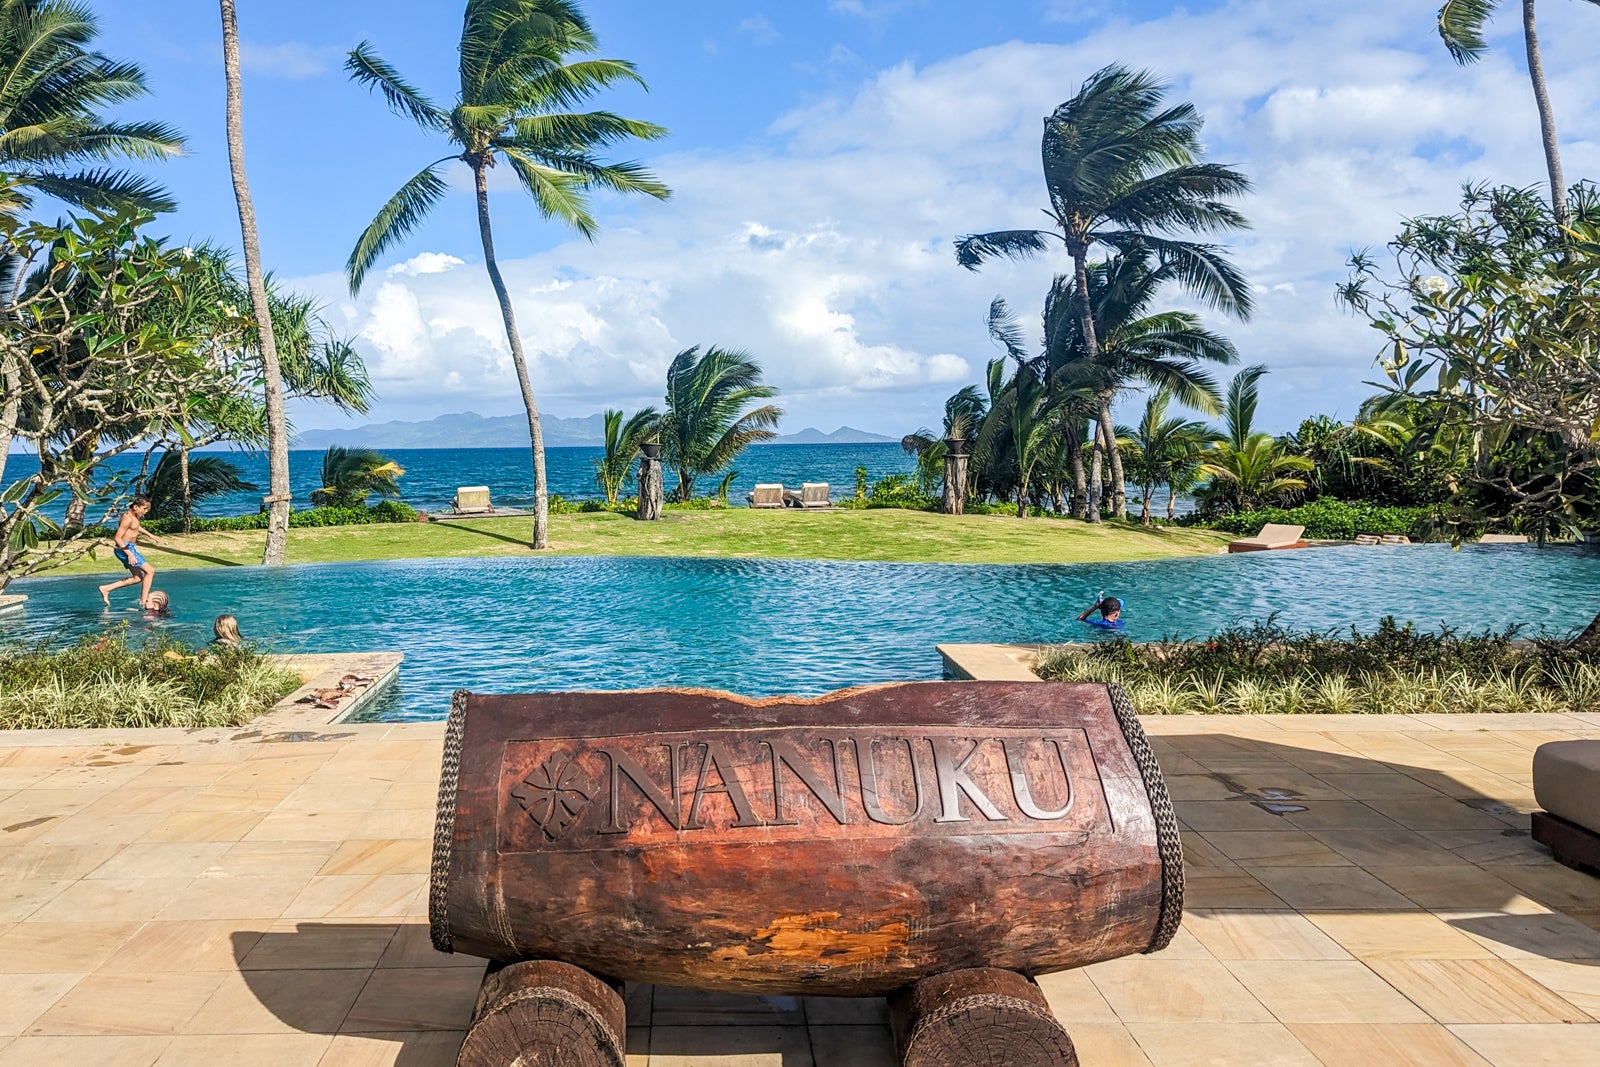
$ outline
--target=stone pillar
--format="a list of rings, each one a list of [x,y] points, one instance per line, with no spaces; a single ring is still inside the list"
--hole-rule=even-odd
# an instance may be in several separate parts
[[[968,463],[967,441],[957,438],[945,439],[946,447],[942,512],[946,514],[959,515],[964,513]]]
[[[660,519],[663,508],[663,470],[660,458],[661,444],[655,442],[642,444],[639,477],[639,497],[636,519],[647,521]]]

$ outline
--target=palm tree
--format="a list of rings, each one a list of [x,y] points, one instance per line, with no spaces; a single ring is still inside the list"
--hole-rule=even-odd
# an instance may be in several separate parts
[[[360,236],[346,264],[351,290],[356,293],[377,258],[419,226],[448,190],[441,168],[457,160],[467,164],[474,177],[479,232],[487,271],[497,299],[529,424],[535,490],[534,549],[548,548],[548,486],[539,413],[510,296],[495,256],[488,201],[488,173],[502,161],[510,167],[545,218],[554,218],[592,240],[598,228],[589,206],[588,191],[596,187],[666,199],[670,190],[637,162],[604,163],[594,155],[598,149],[632,138],[655,139],[666,135],[664,128],[604,111],[571,112],[601,89],[620,82],[643,83],[630,62],[589,58],[597,49],[596,38],[575,0],[467,0],[459,51],[459,90],[455,107],[447,111],[422,94],[364,42],[349,54],[346,68],[355,80],[381,92],[392,110],[447,140],[451,151],[405,182]]]
[[[1086,271],[1094,325],[1098,335],[1097,352],[1092,359],[1077,309],[1076,278],[1057,275],[1045,302],[1045,328],[1053,388],[1062,395],[1077,394],[1073,409],[1077,415],[1068,436],[1081,445],[1083,421],[1094,425],[1092,483],[1085,492],[1080,480],[1074,496],[1086,499],[1089,520],[1099,521],[1101,456],[1118,450],[1116,436],[1105,433],[1115,395],[1134,384],[1163,390],[1188,407],[1211,415],[1222,406],[1216,383],[1199,365],[1206,362],[1231,365],[1238,356],[1228,339],[1204,328],[1198,315],[1186,312],[1150,310],[1164,286],[1180,281],[1173,263],[1161,263],[1150,249],[1134,244],[1128,251],[1091,266]],[[1081,456],[1074,459],[1075,470],[1081,466]]]
[[[616,504],[628,477],[634,460],[640,454],[640,446],[657,431],[661,414],[653,407],[644,407],[624,422],[622,410],[607,409],[604,413],[604,452],[602,456],[591,461],[596,469],[596,483],[604,494],[608,504]]]
[[[228,459],[218,456],[187,456],[187,450],[169,449],[162,454],[161,458],[140,485],[140,491],[151,499],[150,518],[180,517],[188,528],[193,503],[209,497],[244,491],[254,491],[259,487],[244,480],[238,467]]]
[[[99,113],[101,108],[121,106],[148,93],[142,69],[89,49],[100,29],[92,11],[71,0],[0,0],[0,170],[13,179],[2,210],[15,214],[30,204],[29,189],[41,192],[77,206],[169,211],[176,205],[161,187],[126,172],[92,165],[116,159],[158,160],[182,153],[183,139],[174,128],[160,123],[107,121]]]
[[[782,412],[777,406],[763,405],[746,411],[750,404],[776,396],[777,389],[761,383],[761,367],[743,351],[709,347],[702,356],[697,346],[679,352],[668,367],[665,411],[658,430],[666,463],[677,469],[679,481],[675,499],[683,503],[692,498],[697,477],[722,472],[749,445],[773,438]]]
[[[1165,236],[1175,230],[1201,233],[1245,229],[1248,221],[1224,202],[1250,190],[1248,178],[1225,166],[1199,162],[1201,120],[1192,104],[1165,105],[1166,88],[1147,74],[1112,65],[1092,75],[1074,98],[1060,105],[1046,120],[1041,153],[1054,230],[1010,230],[965,236],[955,241],[958,262],[972,270],[993,256],[1026,257],[1043,251],[1059,240],[1073,260],[1077,316],[1088,360],[1098,360],[1100,341],[1089,296],[1088,254],[1098,244],[1126,252],[1138,247],[1149,249],[1180,284],[1210,306],[1246,319],[1252,308],[1251,295],[1242,276],[1217,246]],[[1126,517],[1125,485],[1108,402],[1098,411],[1099,434],[1108,451],[1117,516]]]
[[[274,331],[274,324],[262,266],[256,220],[245,166],[242,121],[242,100],[237,23],[234,0],[219,0],[222,21],[227,95],[226,121],[230,166],[240,222],[248,292],[257,330],[268,438],[269,466],[269,491],[263,502],[268,506],[269,522],[263,555],[264,565],[281,565],[286,561],[287,537],[291,495],[288,464],[288,432],[282,373]]]
[[[1168,486],[1168,519],[1173,517],[1176,481],[1188,480],[1187,472],[1195,468],[1199,452],[1221,436],[1202,422],[1167,415],[1172,393],[1160,388],[1147,399],[1141,420],[1127,435],[1137,454],[1131,465],[1142,494],[1141,524],[1151,524],[1151,501],[1158,486]]]
[[[1544,75],[1535,19],[1535,0],[1521,0],[1522,18],[1528,68],[1540,120],[1543,146],[1551,189],[1553,215],[1558,225],[1566,226],[1570,218],[1553,111]],[[1496,9],[1498,0],[1445,0],[1438,14],[1438,31],[1452,57],[1462,66],[1476,62],[1489,50],[1482,31],[1486,22]],[[1588,0],[1599,7],[1600,0]]]
[[[399,465],[381,453],[371,449],[330,446],[323,456],[322,487],[309,494],[314,505],[346,508],[365,506],[369,496],[375,493],[381,497],[396,498],[400,494],[397,478],[406,473]]]
[[[1299,475],[1312,469],[1312,462],[1305,457],[1286,454],[1281,445],[1271,434],[1254,431],[1253,422],[1259,399],[1259,380],[1268,370],[1257,364],[1240,371],[1230,383],[1223,412],[1224,432],[1208,451],[1199,467],[1199,473],[1210,478],[1209,494],[1238,512],[1280,501],[1284,496],[1304,490],[1307,483]]]
[[[1040,458],[1046,435],[1056,427],[1053,421],[1054,405],[1045,377],[1047,369],[1045,357],[1030,359],[1024,350],[1020,326],[1002,298],[997,297],[991,304],[988,321],[990,336],[1018,365],[1010,381],[998,394],[990,410],[991,417],[1003,421],[1017,470],[1017,517],[1025,518],[1031,478]]]

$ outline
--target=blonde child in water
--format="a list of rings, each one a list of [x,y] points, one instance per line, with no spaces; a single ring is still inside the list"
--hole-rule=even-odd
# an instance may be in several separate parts
[[[243,644],[243,640],[239,630],[236,618],[232,614],[219,614],[214,623],[214,639],[212,643],[220,646],[235,647]]]

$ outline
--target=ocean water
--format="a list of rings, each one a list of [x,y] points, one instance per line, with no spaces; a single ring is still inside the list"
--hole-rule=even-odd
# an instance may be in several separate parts
[[[247,637],[277,651],[394,650],[405,654],[400,681],[373,712],[389,720],[442,718],[457,687],[484,692],[695,686],[752,694],[816,694],[849,685],[940,677],[936,643],[1092,641],[1104,634],[1075,620],[1101,590],[1124,598],[1128,638],[1198,637],[1274,614],[1298,628],[1374,628],[1386,614],[1432,629],[1442,625],[1471,630],[1522,624],[1530,634],[1572,632],[1600,612],[1600,553],[1581,547],[1416,545],[1378,548],[1334,548],[1112,564],[1003,566],[754,560],[578,557],[424,560],[168,571],[159,580],[173,598],[174,618],[152,625],[127,609],[104,611],[94,589],[100,575],[28,579],[9,587],[31,597],[22,610],[0,616],[0,640],[70,639],[126,620],[137,629],[158,624],[186,640],[205,641],[216,613],[233,612]]]
[[[533,506],[533,479],[530,454],[525,447],[494,449],[381,449],[406,470],[400,479],[401,499],[420,510],[446,510],[460,485],[489,485],[495,504],[513,508]],[[897,443],[762,446],[749,447],[732,466],[737,472],[729,502],[742,505],[746,494],[756,483],[779,482],[796,489],[804,481],[829,482],[836,497],[854,492],[856,467],[866,466],[870,479],[914,471],[914,461]],[[603,497],[594,480],[594,461],[604,453],[601,447],[559,447],[545,450],[549,491],[571,501]],[[291,489],[295,508],[310,507],[310,493],[321,486],[322,451],[298,450],[290,453]],[[201,501],[195,512],[206,517],[257,512],[262,492],[230,494]],[[269,479],[266,453],[252,452],[200,453],[225,456],[238,466],[245,480],[264,487]],[[38,469],[31,456],[12,455],[5,474],[7,483]],[[111,461],[118,470],[137,471],[140,460],[125,454]],[[721,477],[702,479],[696,486],[700,496],[714,491]]]

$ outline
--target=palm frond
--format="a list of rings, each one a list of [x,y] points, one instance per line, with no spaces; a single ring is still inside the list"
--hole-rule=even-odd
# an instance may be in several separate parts
[[[102,168],[70,174],[32,172],[19,175],[20,182],[72,205],[90,208],[135,208],[159,213],[176,210],[177,204],[161,186],[147,179],[121,171]]]
[[[448,192],[448,186],[439,173],[439,168],[453,156],[434,162],[409,180],[394,194],[360,236],[347,262],[346,268],[351,294],[358,293],[368,271],[383,252],[403,239],[425,219],[428,213]]]
[[[348,53],[345,68],[353,80],[379,91],[392,111],[410,118],[420,126],[442,132],[448,128],[448,119],[441,109],[417,88],[402,78],[396,69],[378,55],[368,42],[364,41]]]
[[[960,265],[975,271],[986,259],[999,257],[1022,259],[1046,250],[1050,238],[1060,239],[1056,235],[1047,231],[1031,230],[1011,230],[968,235],[958,238],[955,242],[957,260]]]
[[[1437,26],[1440,36],[1453,58],[1462,66],[1477,62],[1489,49],[1483,33],[1485,23],[1495,10],[1497,0],[1446,0],[1438,13]]]

